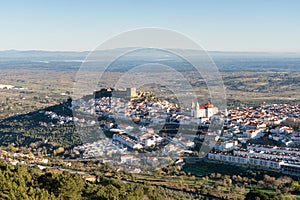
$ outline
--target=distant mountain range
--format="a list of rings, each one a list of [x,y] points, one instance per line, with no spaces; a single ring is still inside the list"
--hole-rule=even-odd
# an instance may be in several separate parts
[[[271,70],[291,70],[296,71],[300,70],[300,53],[287,53],[253,52],[233,52],[211,51],[207,51],[208,54],[214,61],[221,70]],[[67,70],[75,70],[79,68],[81,64],[91,52],[85,51],[81,52],[59,51],[50,51],[30,50],[26,51],[12,50],[6,50],[4,51],[0,51],[0,68],[22,68]],[[120,63],[113,68],[117,71],[124,69],[124,65],[130,65],[135,64],[144,62],[145,60],[158,62],[164,64],[172,64],[175,68],[179,67],[178,70],[189,70],[189,67],[182,68],[183,61],[174,56],[170,55],[161,51],[151,50],[142,51],[138,51],[131,55],[125,57],[118,62]],[[100,57],[104,57],[120,51],[120,49],[111,49],[113,50],[101,51],[97,51],[97,53]],[[197,55],[197,50],[179,50],[189,54],[192,57]]]

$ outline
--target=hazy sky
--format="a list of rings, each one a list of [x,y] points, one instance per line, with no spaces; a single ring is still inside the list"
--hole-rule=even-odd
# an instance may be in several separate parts
[[[64,0],[34,1],[30,0],[22,1],[7,0],[0,2],[0,50],[14,49],[63,50],[81,51],[94,49],[100,44],[111,37],[125,31],[143,27],[158,27],[171,29],[187,35],[208,50],[237,51],[259,51],[300,52],[300,0],[283,0],[279,1],[271,0],[266,1],[262,0],[208,0],[180,1],[172,0],[116,1],[94,1],[86,0],[78,1]]]

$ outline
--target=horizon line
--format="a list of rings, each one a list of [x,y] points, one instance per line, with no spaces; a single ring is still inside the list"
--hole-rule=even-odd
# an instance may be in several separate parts
[[[11,51],[21,52],[32,51],[46,52],[59,53],[88,53],[96,50],[57,50],[39,49],[0,49],[0,52]],[[224,53],[276,53],[284,53],[289,54],[287,53],[294,54],[299,54],[300,52],[300,51],[243,51],[225,50],[212,50],[202,49],[204,51],[208,52],[212,52],[219,53],[217,52]],[[193,51],[201,50],[199,49],[194,49],[176,48],[169,48],[172,49],[189,50]],[[108,50],[112,50],[121,49],[119,48],[116,48],[112,49],[106,49]],[[126,48],[133,48],[131,47],[123,47]],[[100,49],[99,51],[101,51]]]

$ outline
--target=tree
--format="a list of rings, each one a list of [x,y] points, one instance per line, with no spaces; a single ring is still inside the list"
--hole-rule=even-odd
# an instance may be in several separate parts
[[[57,177],[57,181],[59,182],[59,187],[58,189],[59,193],[59,197],[65,199],[73,199],[71,200],[81,199],[82,190],[83,190],[84,183],[82,179],[79,175],[75,174],[72,174],[64,171],[64,172]]]
[[[267,195],[260,191],[256,190],[250,190],[247,194],[245,198],[245,200],[267,200],[269,199]]]

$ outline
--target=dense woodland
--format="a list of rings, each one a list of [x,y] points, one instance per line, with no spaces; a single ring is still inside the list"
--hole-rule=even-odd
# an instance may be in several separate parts
[[[92,183],[84,180],[82,176],[77,174],[66,172],[67,171],[62,172],[40,171],[36,169],[27,170],[26,166],[20,165],[13,166],[1,161],[0,162],[0,199],[68,199],[72,200],[81,199],[91,199],[116,200],[118,199],[123,200],[157,199],[188,199],[192,197],[179,192],[172,192],[165,189],[144,184],[125,183],[114,179],[107,178],[103,176],[99,176],[96,182]]]

